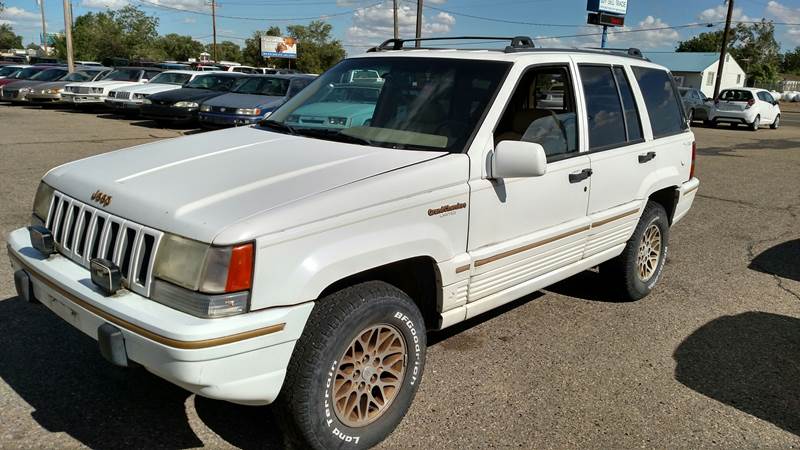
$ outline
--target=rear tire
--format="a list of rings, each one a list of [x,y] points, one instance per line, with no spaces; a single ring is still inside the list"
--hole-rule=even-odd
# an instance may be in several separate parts
[[[760,115],[757,115],[752,123],[749,124],[749,129],[752,131],[756,131],[759,129],[760,123]]]
[[[777,114],[773,122],[770,126],[771,129],[778,129],[780,125],[780,114]]]
[[[661,276],[667,253],[670,227],[666,213],[662,205],[649,200],[635,230],[622,253],[617,257],[601,265],[600,272],[605,278],[620,287],[620,294],[627,300],[639,300],[650,293]]]
[[[277,405],[289,446],[298,448],[332,449],[336,448],[359,449],[374,446],[386,438],[403,419],[415,395],[421,380],[426,354],[426,331],[421,313],[412,300],[403,292],[387,283],[372,281],[346,288],[317,301],[302,335],[296,344]]]

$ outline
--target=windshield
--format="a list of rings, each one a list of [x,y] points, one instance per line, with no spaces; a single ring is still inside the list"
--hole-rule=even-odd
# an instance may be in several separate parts
[[[470,139],[496,93],[510,65],[506,62],[436,58],[356,58],[344,61],[322,75],[272,115],[265,125],[321,139],[340,140],[345,137],[351,142],[394,148],[461,152]],[[378,77],[366,78],[370,74]]]
[[[184,86],[188,88],[193,88],[220,91],[229,91],[240,78],[236,77],[212,74],[198,76]]]
[[[12,74],[20,70],[20,68],[16,67],[7,66],[5,67],[0,68],[0,76],[7,76]]]
[[[103,81],[139,81],[139,77],[142,71],[138,69],[119,69],[113,71],[103,78]]]
[[[691,91],[690,89],[682,88],[678,88],[679,92],[682,97],[687,97],[688,95]]]
[[[270,96],[285,96],[289,88],[290,80],[288,79],[268,77],[256,77],[254,78],[245,78],[239,81],[232,91],[233,92],[244,94],[250,94]]]
[[[69,74],[62,79],[62,81],[67,81],[78,82],[87,81],[91,80],[96,72],[90,73],[83,71],[78,71]]]
[[[54,81],[59,79],[68,74],[68,70],[58,69],[51,69],[42,71],[32,76],[30,80],[43,81]]]
[[[726,101],[748,101],[753,99],[752,92],[744,90],[724,90],[720,95],[720,99]]]
[[[162,72],[149,81],[151,83],[164,84],[181,85],[187,82],[191,78],[191,74],[178,73]]]
[[[21,79],[31,79],[31,77],[46,69],[42,67],[30,67],[21,70],[10,78]]]

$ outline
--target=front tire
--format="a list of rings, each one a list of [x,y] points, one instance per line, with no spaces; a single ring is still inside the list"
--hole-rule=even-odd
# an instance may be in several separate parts
[[[777,114],[773,122],[770,126],[771,129],[778,129],[780,125],[780,114]]]
[[[371,447],[385,439],[401,421],[413,400],[421,380],[426,354],[426,332],[422,315],[412,300],[402,291],[386,283],[373,281],[356,285],[327,296],[316,303],[301,338],[297,341],[277,404],[280,409],[288,444],[297,448],[331,449],[336,448],[358,449]]]
[[[637,226],[622,253],[617,257],[603,264],[600,269],[602,275],[618,285],[621,289],[621,295],[628,300],[637,300],[646,296],[650,293],[661,276],[667,253],[670,228],[666,212],[660,204],[649,201],[646,206]]]

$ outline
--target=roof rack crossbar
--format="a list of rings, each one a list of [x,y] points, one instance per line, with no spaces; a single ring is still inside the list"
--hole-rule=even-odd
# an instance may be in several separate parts
[[[441,41],[464,40],[479,40],[502,41],[510,41],[510,45],[505,50],[514,49],[533,48],[534,44],[532,38],[525,36],[506,37],[488,36],[455,36],[453,37],[434,37],[424,38],[394,39],[389,39],[377,46],[369,49],[368,52],[375,52],[387,50],[403,50],[405,43],[409,42],[418,43],[424,41]]]
[[[640,49],[634,47],[628,48],[606,48],[592,47],[588,47],[589,49],[594,50],[603,51],[611,53],[623,53],[629,56],[643,59],[647,59],[643,55]]]

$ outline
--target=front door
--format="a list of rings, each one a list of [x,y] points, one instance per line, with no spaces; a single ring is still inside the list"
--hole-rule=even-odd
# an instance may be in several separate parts
[[[575,93],[575,76],[567,59],[560,63],[531,66],[523,74],[494,130],[494,144],[504,140],[519,140],[540,143],[548,156],[547,173],[539,177],[502,179],[474,179],[470,181],[471,207],[468,248],[472,261],[468,294],[467,318],[538,289],[537,278],[581,259],[589,226],[586,214],[591,173],[588,156],[579,153],[579,117]]]

